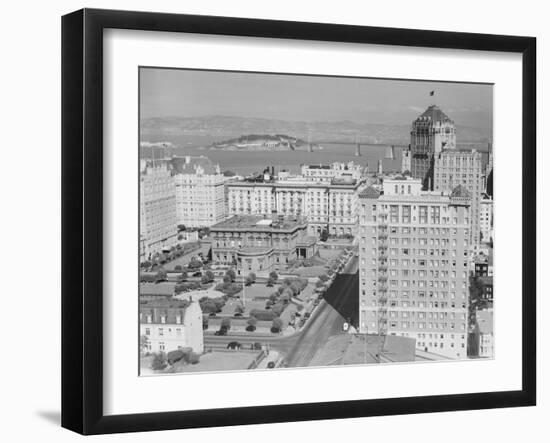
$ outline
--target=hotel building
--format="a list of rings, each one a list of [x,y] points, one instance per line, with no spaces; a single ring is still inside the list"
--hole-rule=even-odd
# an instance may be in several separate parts
[[[467,345],[469,220],[471,199],[468,191],[459,184],[449,196],[421,191],[422,183],[420,179],[401,179],[384,179],[382,194],[371,186],[360,193],[360,332],[369,334],[394,335],[415,338],[417,349],[451,358],[466,358]]]
[[[198,301],[177,300],[170,298],[161,298],[157,300],[140,300],[140,335],[147,338],[146,351],[151,352],[163,352],[167,353],[174,350],[185,348],[190,348],[196,353],[200,354],[204,352],[202,312]]]
[[[411,136],[411,177],[420,179],[422,182],[423,189],[433,189],[433,170],[434,156],[445,149],[454,149],[456,146],[456,131],[454,123],[437,105],[432,105],[412,123]]]
[[[168,248],[175,244],[177,232],[176,211],[176,199],[174,181],[170,169],[165,161],[157,161],[141,160],[140,166],[140,259],[145,260],[157,252],[161,252],[163,248]]]
[[[470,239],[471,252],[477,252],[479,248],[481,238],[480,221],[480,203],[483,190],[482,153],[475,150],[456,150],[445,150],[435,155],[434,168],[434,175],[433,190],[445,193],[450,193],[456,186],[461,185],[467,189],[471,196]]]
[[[298,258],[310,258],[316,253],[316,238],[307,235],[307,224],[305,220],[300,218],[285,218],[281,216],[271,218],[249,215],[232,216],[225,221],[211,227],[212,258],[215,265],[235,265],[238,273],[258,272],[284,269],[286,264]]]
[[[225,192],[224,185],[226,178],[221,172],[219,166],[213,166],[207,157],[193,157],[187,156],[182,158],[175,158],[171,161],[174,168],[174,176],[176,196],[177,223],[190,227],[208,227],[225,219],[226,215]]]
[[[355,235],[357,227],[357,214],[358,192],[361,184],[355,180],[333,179],[329,182],[317,182],[300,179],[289,179],[277,181],[251,182],[244,181],[228,183],[228,215],[262,215],[270,218],[273,211],[285,217],[307,217],[309,235],[317,235],[327,228],[330,235]]]

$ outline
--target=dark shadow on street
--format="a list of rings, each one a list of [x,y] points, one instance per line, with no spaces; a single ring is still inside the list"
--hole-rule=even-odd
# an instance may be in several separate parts
[[[358,271],[354,274],[341,274],[337,275],[333,283],[327,291],[324,296],[325,301],[337,311],[347,322],[348,318],[350,322],[357,329],[359,322],[359,273]]]

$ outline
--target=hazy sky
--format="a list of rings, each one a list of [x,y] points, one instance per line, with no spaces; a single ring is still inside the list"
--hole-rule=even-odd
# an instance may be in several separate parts
[[[459,125],[492,128],[493,89],[491,85],[397,80],[366,79],[242,73],[144,68],[141,72],[141,118],[175,116],[188,117],[219,115],[266,118],[293,121],[334,121],[349,120],[362,123],[383,123],[408,124],[430,104],[436,104]],[[435,91],[435,97],[428,95],[431,90]]]

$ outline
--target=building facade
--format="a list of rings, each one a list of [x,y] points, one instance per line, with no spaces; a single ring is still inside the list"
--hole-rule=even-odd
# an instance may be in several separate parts
[[[301,165],[301,174],[303,179],[307,181],[329,183],[334,179],[346,179],[359,181],[362,177],[365,170],[364,167],[351,161],[347,163],[341,162],[335,162],[329,165],[324,164],[314,165]]]
[[[460,185],[466,188],[472,197],[471,207],[470,228],[470,238],[471,252],[478,252],[481,240],[480,215],[480,205],[483,188],[482,157],[481,153],[475,150],[445,150],[435,155],[434,168],[434,191],[446,193],[450,193],[456,186]]]
[[[176,198],[174,182],[171,171],[166,161],[155,162],[142,160],[140,166],[140,260],[148,260],[152,255],[172,246],[176,243],[177,233],[176,204]]]
[[[493,358],[494,354],[493,314],[493,309],[487,309],[485,310],[477,311],[476,318],[479,330],[479,357]]]
[[[154,353],[162,352],[167,353],[174,350],[186,348],[191,348],[195,353],[202,354],[204,350],[202,312],[198,301],[177,300],[170,298],[163,298],[156,300],[140,300],[140,337],[146,337],[145,350]]]
[[[479,219],[481,235],[480,241],[484,243],[490,243],[493,239],[493,199],[486,194],[483,194],[480,201],[480,215]]]
[[[307,224],[305,220],[300,218],[291,219],[277,216],[267,218],[260,216],[245,215],[243,216],[234,216],[222,222],[211,227],[210,233],[212,244],[212,259],[215,265],[228,265],[235,266],[238,274],[253,272],[267,272],[284,269],[287,264],[299,258],[308,259],[316,253],[316,238],[307,235]]]
[[[433,170],[434,156],[445,149],[452,149],[456,148],[456,131],[454,123],[437,105],[432,105],[412,123],[411,136],[411,171],[412,177],[422,180],[423,189],[433,189]]]
[[[225,219],[226,215],[225,192],[224,184],[226,180],[219,167],[211,164],[210,160],[205,157],[186,157],[173,160],[176,197],[177,223],[189,227],[208,227]]]
[[[402,152],[402,157],[401,172],[404,173],[406,172],[411,173],[412,166],[411,165],[411,160],[412,156],[411,151],[410,149],[404,149]]]
[[[360,193],[360,332],[369,334],[394,335],[415,338],[417,349],[451,358],[466,358],[467,344],[469,219],[470,215],[470,196],[466,189],[458,185],[449,196],[421,191],[422,179],[384,179],[382,194],[371,186]]]
[[[331,235],[355,235],[357,227],[357,210],[359,183],[354,181],[334,179],[329,182],[315,182],[298,179],[273,181],[255,182],[240,181],[227,184],[228,196],[228,215],[261,215],[269,218],[274,211],[285,217],[303,217],[307,219],[309,235],[318,235],[326,228]]]

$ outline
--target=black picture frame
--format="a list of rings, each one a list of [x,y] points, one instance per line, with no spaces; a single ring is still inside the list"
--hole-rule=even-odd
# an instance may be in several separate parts
[[[536,405],[536,38],[526,37],[447,32],[221,17],[85,9],[63,16],[62,21],[62,426],[82,434],[96,434],[295,421],[526,406]],[[103,302],[102,298],[103,234],[103,87],[103,31],[109,28],[321,41],[508,52],[521,54],[523,70],[522,125],[523,242],[522,261],[522,389],[514,391],[295,404],[106,416],[103,412]]]

